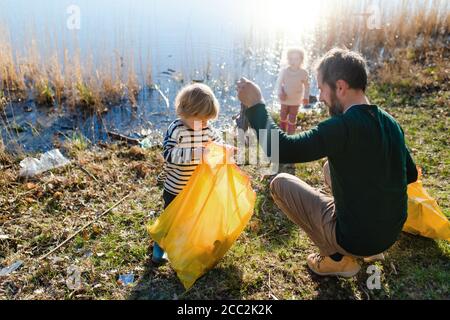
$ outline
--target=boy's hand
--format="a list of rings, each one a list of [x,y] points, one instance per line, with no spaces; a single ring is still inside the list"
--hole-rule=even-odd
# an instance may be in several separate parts
[[[303,105],[305,106],[309,104],[309,100],[310,99],[306,98],[304,99],[303,100]]]
[[[237,153],[237,149],[238,150],[236,147],[229,145],[224,145],[226,149],[226,164],[234,164],[235,162],[235,158],[234,158]]]
[[[226,151],[225,158],[225,164],[234,164],[235,162],[235,158],[234,158],[237,153],[237,148],[233,146],[224,144],[223,145],[225,148],[225,153]],[[202,146],[202,150],[203,160],[207,161],[209,152],[209,150],[210,149],[206,148],[207,143],[206,143]]]
[[[287,95],[283,90],[278,96],[280,101],[285,101],[287,99]]]

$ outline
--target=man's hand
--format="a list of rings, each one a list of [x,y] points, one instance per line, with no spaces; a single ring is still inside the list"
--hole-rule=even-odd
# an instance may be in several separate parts
[[[238,97],[242,104],[248,108],[260,103],[264,102],[262,95],[261,90],[259,86],[245,78],[241,78],[238,82],[237,86],[238,92]]]

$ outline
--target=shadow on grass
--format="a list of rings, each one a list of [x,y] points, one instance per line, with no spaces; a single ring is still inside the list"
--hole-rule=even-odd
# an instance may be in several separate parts
[[[258,222],[258,230],[254,232],[253,237],[260,237],[265,239],[267,245],[266,250],[273,251],[285,246],[292,238],[292,231],[299,231],[299,227],[290,221],[287,217],[274,202],[270,192],[270,184],[275,176],[264,179],[261,183],[262,189],[258,195],[255,207],[255,214],[252,220]],[[293,169],[283,171],[285,172],[294,175],[296,171]]]
[[[406,233],[402,233],[398,240],[388,252],[388,258],[381,264],[384,271],[383,283],[389,291],[388,293],[394,298],[401,299],[447,299],[450,295],[450,243],[442,241],[437,241],[430,239],[412,235]],[[384,297],[384,293],[380,290],[373,293],[377,296]]]
[[[397,242],[385,253],[386,261],[372,263],[380,269],[380,288],[369,289],[367,283],[369,277],[374,273],[368,273],[368,267],[372,264],[366,263],[362,264],[361,270],[355,278],[348,279],[318,276],[309,271],[312,279],[316,284],[316,299],[448,299],[449,295],[450,273],[449,243],[440,243],[434,240],[402,233]]]
[[[158,267],[149,260],[145,264],[146,268],[143,277],[141,277],[131,293],[128,299],[135,300],[159,300],[182,299],[190,300],[190,299],[213,300],[236,299],[241,299],[242,272],[237,266],[230,264],[224,265],[221,263],[213,269],[208,272],[198,280],[190,290],[186,291],[177,276],[168,263]]]
[[[258,198],[255,208],[255,215],[252,219],[258,221],[260,226],[254,236],[255,237],[264,237],[268,245],[267,250],[272,251],[285,247],[289,243],[296,237],[294,233],[301,231],[301,228],[289,219],[286,215],[275,203],[270,192],[270,182],[277,176],[273,176],[265,179],[261,182],[261,189],[258,193]],[[305,175],[297,174],[295,166],[283,168],[282,172],[293,175],[303,180],[314,188],[316,188],[322,192],[325,192],[324,185],[319,185],[310,181],[312,175],[303,174]],[[318,177],[314,176],[319,182],[323,182],[323,178],[321,169],[322,165],[321,163]]]

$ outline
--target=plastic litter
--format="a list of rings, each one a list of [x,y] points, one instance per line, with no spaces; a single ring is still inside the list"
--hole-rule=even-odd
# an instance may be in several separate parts
[[[134,280],[134,274],[130,273],[131,274],[127,274],[119,275],[119,277],[118,282],[123,285],[125,286],[133,284]]]
[[[15,262],[8,267],[6,267],[0,270],[0,276],[6,276],[17,270],[23,265],[23,261],[19,260]]]
[[[21,177],[32,177],[49,170],[56,168],[62,167],[67,165],[71,162],[62,155],[58,148],[45,153],[41,155],[40,159],[32,158],[30,157],[26,158],[19,163],[21,168],[19,173]]]
[[[144,149],[150,149],[156,145],[151,137],[147,137],[141,141],[140,142],[140,147]]]

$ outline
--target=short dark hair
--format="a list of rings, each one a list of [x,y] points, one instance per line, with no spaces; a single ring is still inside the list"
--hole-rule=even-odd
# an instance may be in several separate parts
[[[366,61],[359,53],[344,49],[334,48],[324,55],[317,64],[316,70],[321,76],[324,83],[328,84],[331,88],[336,89],[336,82],[339,80],[345,80],[352,89],[361,89],[365,91],[367,87],[368,77],[368,70]]]

